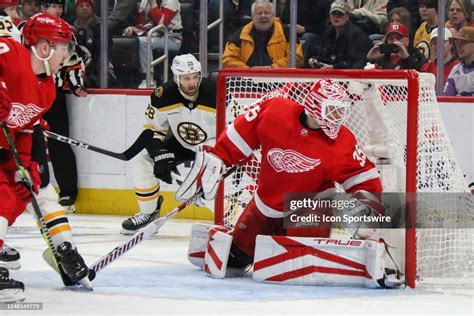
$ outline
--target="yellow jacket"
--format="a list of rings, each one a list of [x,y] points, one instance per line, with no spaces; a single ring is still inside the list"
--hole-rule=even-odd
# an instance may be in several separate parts
[[[233,34],[227,43],[222,58],[223,67],[244,68],[248,68],[247,62],[249,61],[255,48],[255,44],[251,34],[254,23],[250,22],[243,27],[240,32]],[[267,44],[267,51],[272,63],[272,68],[288,68],[289,66],[290,45],[289,40],[289,35],[285,34],[283,26],[279,20],[275,19],[274,24],[273,33]],[[301,66],[303,62],[303,54],[301,44],[297,42],[296,49],[296,63],[297,67]],[[251,65],[254,66],[264,66],[262,65]]]

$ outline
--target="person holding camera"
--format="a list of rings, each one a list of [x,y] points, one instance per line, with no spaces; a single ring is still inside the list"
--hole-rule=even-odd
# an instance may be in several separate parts
[[[330,9],[330,21],[331,25],[322,33],[320,45],[308,47],[308,59],[305,65],[306,67],[326,69],[362,69],[366,63],[366,55],[372,46],[372,42],[364,31],[350,21],[347,4],[339,0],[332,3]]]
[[[376,64],[378,68],[387,69],[414,69],[419,71],[426,62],[426,59],[423,54],[409,44],[409,35],[407,27],[403,24],[396,22],[390,24],[387,28],[386,35],[383,41],[375,45],[367,54],[367,59],[371,62]]]

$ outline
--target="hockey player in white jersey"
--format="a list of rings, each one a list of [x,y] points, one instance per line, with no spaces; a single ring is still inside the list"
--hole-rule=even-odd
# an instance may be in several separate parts
[[[16,25],[20,20],[17,11],[18,4],[18,0],[0,0],[0,37],[10,37],[20,42],[20,33]]]
[[[196,150],[204,145],[213,145],[215,141],[216,119],[216,86],[202,76],[200,62],[190,54],[175,56],[171,68],[174,79],[156,88],[153,92],[145,114],[144,129],[152,129],[155,133],[154,139],[146,148],[133,162],[135,191],[140,209],[139,213],[129,218],[122,223],[122,234],[132,234],[156,218],[160,216],[160,208],[164,198],[159,194],[161,181],[168,183],[172,182],[171,174],[179,163],[194,160]]]

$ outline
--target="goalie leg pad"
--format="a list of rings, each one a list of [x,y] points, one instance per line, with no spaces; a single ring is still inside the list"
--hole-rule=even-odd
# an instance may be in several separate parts
[[[225,278],[227,269],[227,264],[232,243],[232,235],[221,231],[217,229],[212,229],[209,233],[209,240],[206,251],[204,261],[204,271],[210,276],[216,278]]]
[[[224,227],[226,226],[221,226],[203,223],[194,223],[192,227],[191,234],[191,238],[188,249],[188,260],[194,265],[202,269],[204,268],[204,259],[209,239],[209,232],[213,229],[219,227]]]
[[[303,285],[318,285],[359,286],[373,288],[381,288],[379,281],[384,279],[385,266],[383,258],[385,251],[383,243],[369,240],[343,240],[327,238],[317,238],[274,236],[266,236],[258,235],[256,243],[253,277],[254,281]]]

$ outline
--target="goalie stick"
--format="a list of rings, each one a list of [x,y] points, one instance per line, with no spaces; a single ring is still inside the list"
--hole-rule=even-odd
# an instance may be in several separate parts
[[[66,286],[75,285],[75,284],[64,272],[60,264],[60,258],[55,246],[54,245],[46,223],[42,214],[34,192],[33,187],[28,174],[21,162],[15,145],[5,121],[3,121],[1,125],[5,136],[12,153],[16,166],[22,178],[21,181],[25,183],[31,194],[31,201],[35,216],[40,225],[40,231],[49,248],[48,250],[52,253],[52,257],[55,269],[59,274],[63,282]],[[87,276],[79,281],[79,283],[88,289],[92,290],[92,286]]]
[[[97,272],[103,269],[140,243],[158,232],[159,230],[166,222],[188,206],[192,204],[198,200],[202,194],[201,189],[190,198],[172,210],[164,216],[156,219],[144,227],[127,240],[99,259],[89,269]],[[236,170],[235,166],[228,170],[222,177],[221,182]]]
[[[140,151],[144,149],[145,147],[153,137],[154,133],[151,129],[145,129],[130,147],[122,153],[117,153],[94,146],[62,135],[60,135],[50,131],[43,131],[44,135],[49,138],[85,149],[89,150],[124,161],[128,161],[137,155]]]

